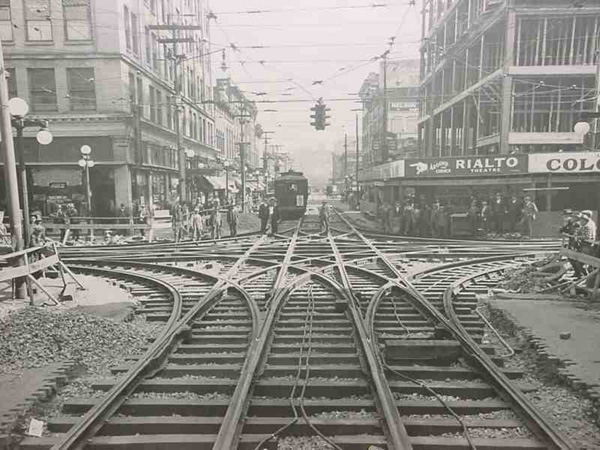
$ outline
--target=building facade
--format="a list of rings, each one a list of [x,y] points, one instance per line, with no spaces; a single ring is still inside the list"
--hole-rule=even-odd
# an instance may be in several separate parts
[[[584,142],[572,132],[581,112],[597,110],[598,105],[597,87],[598,83],[600,5],[596,2],[583,2],[576,8],[573,3],[556,0],[456,0],[445,2],[423,0],[423,36],[421,48],[421,69],[420,142],[424,153],[430,156],[492,155],[496,154],[568,151],[574,150]],[[596,148],[597,127],[585,140],[585,146]]]
[[[112,216],[121,203],[129,207],[140,204],[164,207],[180,198],[182,180],[185,180],[186,150],[211,160],[216,157],[210,62],[208,57],[208,25],[201,0],[64,0],[7,0],[0,3],[0,32],[9,74],[10,95],[25,99],[30,107],[29,117],[47,120],[54,139],[50,145],[42,147],[34,140],[36,130],[25,131],[25,158],[27,162],[32,206],[49,215],[59,203],[72,202],[82,211],[85,204],[82,171],[78,165],[81,145],[90,145],[95,166],[89,171],[92,196],[92,216]]]
[[[362,128],[362,147],[364,151],[365,164],[371,165],[401,158],[409,154],[417,153],[417,145],[418,96],[419,92],[419,60],[389,60],[380,64],[380,73],[371,73],[364,81],[359,92],[360,98],[363,103]],[[386,127],[387,137],[384,145],[384,115],[387,115]],[[387,111],[384,111],[384,103],[387,103]]]

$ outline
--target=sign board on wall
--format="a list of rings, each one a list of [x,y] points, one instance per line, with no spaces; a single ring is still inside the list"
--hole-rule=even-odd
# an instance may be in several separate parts
[[[480,156],[462,157],[410,159],[406,160],[405,165],[405,173],[407,178],[440,177],[459,176],[482,175],[509,175],[514,174],[527,173],[528,169],[528,162],[527,155],[507,155],[505,156]]]
[[[594,173],[600,172],[600,152],[569,152],[565,153],[553,153],[529,154],[529,173],[571,173],[575,174]]]

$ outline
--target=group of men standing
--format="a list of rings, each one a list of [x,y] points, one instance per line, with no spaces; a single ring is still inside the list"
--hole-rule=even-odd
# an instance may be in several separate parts
[[[239,207],[233,203],[227,204],[223,210],[218,201],[214,201],[204,209],[200,209],[200,206],[195,206],[192,212],[190,213],[188,206],[179,202],[174,205],[171,212],[172,225],[174,234],[174,238],[176,242],[181,241],[187,234],[193,241],[200,241],[207,232],[212,240],[222,238],[222,211],[225,211],[231,237],[237,236],[237,232],[239,217]]]
[[[476,236],[482,231],[486,235],[490,233],[495,233],[500,235],[507,232],[511,234],[520,230],[527,236],[533,237],[534,223],[537,219],[539,211],[536,205],[528,194],[523,200],[519,199],[516,195],[512,195],[508,200],[500,193],[496,193],[494,198],[489,201],[485,200],[479,202],[475,199],[472,200],[470,207],[467,213],[471,235]]]
[[[386,233],[397,233],[403,235],[408,235],[426,237],[447,237],[450,233],[450,212],[449,208],[438,200],[429,205],[422,196],[417,202],[412,196],[407,196],[403,202],[398,201],[393,205],[384,202],[379,212],[382,221],[382,225]]]
[[[563,216],[563,225],[559,230],[561,234],[567,238],[566,247],[570,249],[597,257],[600,257],[599,250],[596,244],[597,234],[597,225],[593,219],[593,214],[591,210],[585,210],[580,212],[569,209],[565,209],[562,214]],[[569,260],[577,278],[580,278],[588,274],[588,269],[583,263],[571,259]]]
[[[280,220],[280,214],[276,198],[271,198],[268,203],[267,200],[263,198],[259,207],[258,216],[261,222],[261,233],[265,235],[268,231],[272,235],[278,233],[278,224]]]

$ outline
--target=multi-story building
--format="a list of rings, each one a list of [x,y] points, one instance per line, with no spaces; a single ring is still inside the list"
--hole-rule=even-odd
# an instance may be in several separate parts
[[[364,81],[359,93],[363,105],[362,128],[362,145],[365,163],[371,165],[401,158],[417,151],[417,136],[418,103],[419,83],[419,60],[390,60],[382,62],[379,73],[371,73]],[[387,136],[385,144],[383,139],[385,114],[387,114],[387,123],[385,129]],[[384,98],[387,102],[387,111],[384,111]]]
[[[331,184],[336,186],[338,192],[342,192],[355,188],[355,181],[357,165],[356,160],[356,139],[348,137],[347,141],[343,140],[336,143],[336,151],[332,152],[332,173]],[[359,167],[362,167],[362,155],[359,153]],[[347,145],[347,152],[344,148],[344,145]]]
[[[208,26],[201,0],[67,0],[60,2],[49,0],[7,0],[0,3],[0,32],[10,79],[11,96],[18,96],[30,103],[30,117],[47,120],[55,140],[48,146],[39,146],[34,137],[36,129],[25,132],[25,157],[27,162],[32,206],[49,214],[56,204],[69,201],[83,207],[84,191],[81,169],[78,165],[81,145],[90,145],[95,166],[91,170],[92,214],[99,216],[112,215],[120,203],[130,206],[136,202],[164,206],[180,197],[182,181],[185,177],[186,151],[210,159],[215,159],[214,122],[211,104],[211,71],[208,53]]]
[[[424,154],[432,156],[487,155],[496,154],[569,151],[581,143],[572,132],[581,112],[596,110],[598,102],[597,86],[599,55],[600,4],[596,2],[568,2],[557,0],[458,0],[444,2],[424,0],[421,79],[422,99],[420,113],[420,137]]]

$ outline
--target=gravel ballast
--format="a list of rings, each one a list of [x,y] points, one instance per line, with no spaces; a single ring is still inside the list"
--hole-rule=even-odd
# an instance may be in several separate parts
[[[30,307],[10,314],[0,320],[0,335],[4,336],[0,343],[0,372],[18,372],[26,368],[41,367],[55,362],[70,361],[83,365],[89,373],[99,374],[104,373],[117,362],[117,358],[123,358],[129,355],[140,353],[148,337],[157,329],[157,325],[148,323],[138,316],[131,322],[119,322],[76,311],[52,311],[44,308]]]

